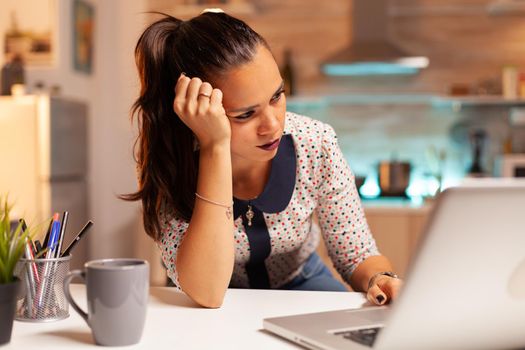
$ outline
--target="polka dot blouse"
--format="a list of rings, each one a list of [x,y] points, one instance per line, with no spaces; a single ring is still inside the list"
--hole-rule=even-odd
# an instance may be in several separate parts
[[[314,253],[321,237],[325,242],[329,255],[337,270],[348,283],[356,266],[368,257],[379,253],[366,221],[354,181],[354,177],[340,150],[334,130],[328,124],[287,111],[284,134],[277,155],[273,160],[271,173],[267,184],[260,196],[251,203],[235,199],[234,220],[235,264],[229,287],[252,288],[279,288],[298,275],[309,256]],[[158,244],[169,277],[179,289],[176,263],[177,251],[188,227],[188,223],[167,212],[161,213],[161,232]],[[249,227],[245,213],[249,204],[255,213],[255,220],[259,214],[259,222]],[[313,214],[317,215],[320,229],[314,229],[312,219]]]

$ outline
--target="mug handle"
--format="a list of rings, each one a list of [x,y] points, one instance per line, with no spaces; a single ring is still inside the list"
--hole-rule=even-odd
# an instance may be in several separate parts
[[[63,284],[64,293],[67,300],[76,311],[85,321],[89,326],[88,318],[88,314],[80,308],[74,300],[70,292],[70,283],[73,278],[78,277],[85,281],[85,272],[81,270],[74,270],[67,273],[65,278]]]

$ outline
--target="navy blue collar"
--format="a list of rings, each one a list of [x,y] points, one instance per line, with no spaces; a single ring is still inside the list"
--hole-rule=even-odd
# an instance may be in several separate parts
[[[234,197],[234,218],[238,218],[242,214],[246,213],[247,205],[249,204],[257,208],[264,213],[275,213],[284,210],[288,205],[291,199],[295,187],[296,171],[296,154],[293,140],[291,135],[287,134],[282,136],[278,150],[276,155],[272,161],[271,172],[267,183],[263,191],[257,198],[250,200],[242,200]]]

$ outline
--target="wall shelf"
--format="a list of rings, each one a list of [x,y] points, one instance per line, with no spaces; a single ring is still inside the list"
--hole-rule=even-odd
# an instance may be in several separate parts
[[[470,96],[452,97],[446,96],[440,97],[436,96],[433,101],[432,106],[438,108],[449,107],[458,112],[463,108],[468,107],[481,107],[485,106],[496,107],[514,107],[525,106],[525,98],[511,99],[507,99],[497,95],[477,95],[475,96]]]
[[[324,108],[331,105],[428,105],[437,108],[451,108],[455,111],[459,111],[461,108],[470,107],[495,106],[506,107],[512,107],[525,106],[525,99],[504,99],[503,97],[494,95],[484,96],[480,95],[455,97],[429,94],[340,94],[338,95],[306,96],[294,96],[288,97],[287,101],[289,108]]]

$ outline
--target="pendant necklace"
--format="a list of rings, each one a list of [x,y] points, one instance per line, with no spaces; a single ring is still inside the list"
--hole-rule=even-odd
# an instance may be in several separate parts
[[[254,211],[253,213],[252,206],[249,204],[248,204],[246,213],[245,214],[246,217],[248,221],[248,226],[252,227],[252,220],[254,216]],[[250,203],[249,201],[248,203]]]

